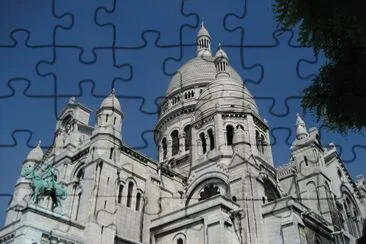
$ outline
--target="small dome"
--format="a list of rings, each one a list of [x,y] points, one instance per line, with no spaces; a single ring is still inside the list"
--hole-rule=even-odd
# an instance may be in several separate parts
[[[111,94],[106,98],[105,98],[101,104],[100,109],[105,108],[114,108],[119,111],[121,111],[121,106],[119,101],[115,95],[115,90],[113,89]]]
[[[220,44],[219,43],[219,48],[215,55],[215,59],[221,59],[223,58],[228,59],[228,57],[225,51],[222,49]]]
[[[307,131],[305,122],[304,122],[298,113],[297,112],[296,127],[296,135],[298,139],[301,139],[307,136],[308,136],[308,132]]]
[[[239,84],[235,81],[229,77],[221,77],[210,84],[202,93],[199,98],[199,101],[196,106],[196,112],[195,116],[198,120],[202,116],[210,113],[216,111],[230,111],[239,112],[246,111],[250,112],[251,111],[258,114],[258,110],[253,98],[249,92],[244,86],[243,84]]]
[[[206,36],[210,37],[210,35],[206,28],[205,28],[203,23],[202,22],[201,27],[198,33],[197,34],[197,38],[201,37],[202,36]]]
[[[26,160],[37,161],[41,161],[43,157],[44,154],[40,146],[41,142],[40,140],[38,144],[38,145],[30,151],[27,157],[26,156]]]
[[[211,82],[215,79],[216,74],[216,70],[213,57],[205,57],[203,58],[199,57],[195,57],[189,61],[180,68],[172,78],[167,89],[166,94],[167,97],[173,92],[180,89],[184,89],[189,86],[200,85],[205,85]],[[243,82],[241,78],[237,72],[230,66],[228,66],[227,71],[230,75],[231,78],[239,84],[242,84]]]

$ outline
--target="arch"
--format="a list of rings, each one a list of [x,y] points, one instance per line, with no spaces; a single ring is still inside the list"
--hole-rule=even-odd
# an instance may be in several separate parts
[[[121,183],[118,188],[118,192],[117,203],[121,204],[122,203],[123,189],[124,187]]]
[[[71,175],[71,179],[69,180],[76,180],[80,181],[80,180],[84,179],[85,169],[85,161],[84,163],[83,161],[79,163],[74,169]]]
[[[213,172],[208,172],[202,175],[197,178],[192,182],[187,190],[187,196],[186,205],[188,205],[194,195],[197,195],[197,201],[198,199],[198,193],[202,190],[203,190],[205,186],[211,183],[216,183],[214,184],[218,185],[222,187],[224,191],[220,191],[220,194],[229,194],[229,184],[228,177],[224,172],[220,172],[217,171]]]
[[[264,152],[265,140],[263,134],[261,136],[261,150],[263,154]]]
[[[176,155],[177,153],[178,155],[179,149],[179,134],[178,130],[174,130],[174,132],[173,130],[171,134],[172,142],[172,156]]]
[[[258,130],[256,130],[256,146],[258,151],[260,152],[260,143],[261,145],[260,140],[260,136]]]
[[[202,131],[199,136],[201,140],[202,149],[202,153],[205,154],[207,150],[207,144],[206,140],[205,135]]]
[[[319,202],[318,200],[318,196],[317,185],[314,181],[310,181],[306,184],[307,194],[307,199],[308,207],[313,210],[318,211]]]
[[[356,237],[361,234],[361,227],[358,221],[357,217],[361,216],[360,213],[360,209],[359,209],[356,201],[353,195],[349,189],[346,185],[342,184],[340,189],[341,191],[341,195],[343,199],[344,211],[345,221],[347,224],[348,229],[351,234]]]
[[[233,141],[234,127],[231,125],[227,125],[226,128],[226,133],[227,145],[233,145]]]
[[[264,192],[267,200],[269,202],[274,201],[280,198],[280,195],[278,191],[272,182],[268,179],[263,179]]]
[[[185,140],[185,151],[189,151],[191,146],[191,127],[190,125],[186,125],[184,128]]]
[[[128,188],[127,199],[127,207],[130,207],[131,206],[132,196],[134,184],[131,180],[128,184]]]
[[[164,137],[162,141],[163,156],[163,159],[166,159],[167,157],[167,139]]]
[[[209,129],[207,133],[208,133],[209,138],[210,142],[210,150],[213,150],[215,147],[215,143],[213,131],[212,129]]]
[[[220,194],[220,190],[218,186],[213,183],[209,183],[211,184],[208,184],[203,188],[203,192],[202,190],[199,195],[199,199],[197,200],[201,201],[209,198],[213,196],[218,195]]]
[[[175,234],[173,238],[172,239],[172,243],[181,244],[181,243],[184,244],[186,243],[186,235],[184,233],[180,232],[176,234]]]
[[[136,195],[136,206],[135,210],[138,211],[140,210],[141,198],[141,194],[139,191]]]

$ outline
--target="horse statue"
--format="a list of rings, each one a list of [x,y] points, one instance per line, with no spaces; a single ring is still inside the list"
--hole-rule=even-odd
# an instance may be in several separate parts
[[[52,203],[52,208],[51,206],[52,212],[58,206],[62,207],[61,200],[65,200],[67,196],[66,190],[64,186],[57,182],[56,172],[51,163],[46,165],[45,173],[41,176],[35,169],[31,167],[27,167],[22,170],[21,176],[31,181],[31,187],[33,191],[31,198],[34,203],[38,206],[41,196],[47,196],[51,197]]]

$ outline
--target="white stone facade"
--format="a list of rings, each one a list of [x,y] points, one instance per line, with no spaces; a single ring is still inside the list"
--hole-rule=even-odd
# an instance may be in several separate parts
[[[89,125],[90,109],[70,99],[57,123],[53,148],[44,153],[39,146],[32,150],[23,163],[23,167],[33,167],[41,172],[46,162],[52,162],[58,173],[57,179],[67,187],[68,196],[61,207],[51,211],[52,201],[45,196],[37,206],[30,199],[32,192],[29,181],[19,176],[14,194],[7,210],[5,225],[0,231],[0,243],[38,244],[51,243],[88,243],[123,244],[127,243],[178,244],[196,243],[201,244],[229,243],[234,244],[301,244],[354,243],[362,234],[362,224],[366,217],[366,187],[364,178],[359,176],[356,182],[352,179],[333,145],[326,147],[322,146],[317,129],[312,127],[309,132],[299,115],[296,122],[296,138],[291,148],[291,158],[287,164],[278,168],[274,167],[267,122],[260,117],[256,103],[240,77],[231,66],[227,54],[220,48],[214,57],[211,53],[211,37],[203,25],[197,36],[197,56],[185,64],[172,79],[167,91],[166,98],[162,103],[156,128],[155,139],[159,152],[158,161],[151,159],[131,149],[123,143],[122,123],[124,118],[120,104],[113,91],[103,102],[97,112],[97,121],[94,127]]]

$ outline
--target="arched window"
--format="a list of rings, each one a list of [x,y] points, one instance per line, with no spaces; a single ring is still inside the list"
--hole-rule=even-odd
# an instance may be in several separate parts
[[[265,136],[261,135],[261,149],[262,153],[264,153],[264,149],[265,143],[264,137]]]
[[[183,240],[184,239],[180,238],[177,240],[177,244],[184,244]]]
[[[106,120],[104,121],[108,122],[109,115],[107,113],[106,118]]]
[[[137,193],[136,198],[136,211],[139,211],[140,209],[141,195],[141,193]]]
[[[206,185],[201,193],[200,191],[200,198],[198,199],[199,201],[204,200],[213,196],[220,194],[220,192],[219,187],[213,184],[209,184],[207,187]]]
[[[207,149],[206,147],[207,147],[206,139],[204,133],[202,133],[204,132],[200,133],[200,137],[202,145],[202,152],[203,154],[206,153]]]
[[[122,201],[123,187],[123,185],[119,185],[118,193],[118,197],[117,202],[120,204]]]
[[[171,134],[172,142],[172,156],[176,155],[177,153],[178,155],[179,149],[179,134],[178,130],[174,130]]]
[[[77,181],[82,181],[80,180],[84,179],[84,171],[85,173],[84,168],[80,168],[82,169],[79,169],[76,175]]]
[[[130,207],[131,205],[132,196],[133,188],[133,182],[129,182],[128,187],[127,203],[127,207]]]
[[[266,197],[268,201],[268,202],[273,201],[281,197],[277,190],[274,186],[270,180],[266,179],[265,178],[263,184],[264,186],[264,190]]]
[[[113,123],[115,126],[116,122],[116,117],[114,117],[114,121]]]
[[[261,145],[259,132],[256,130],[256,146],[258,151],[260,152],[260,145]]]
[[[163,138],[162,143],[163,155],[163,159],[166,159],[167,155],[167,142],[166,138]]]
[[[304,156],[304,161],[306,166],[308,166],[308,160],[306,156]]]
[[[185,126],[184,130],[185,136],[185,151],[186,151],[190,150],[191,138],[191,127],[192,126],[189,125]]]
[[[208,130],[208,134],[210,142],[210,150],[213,150],[215,147],[215,143],[214,138],[213,131],[214,130],[210,129]]]
[[[227,124],[226,129],[227,145],[232,145],[233,143],[233,135],[234,129],[232,125],[228,125]]]
[[[110,152],[109,159],[112,159],[114,152],[114,148],[110,148]]]

